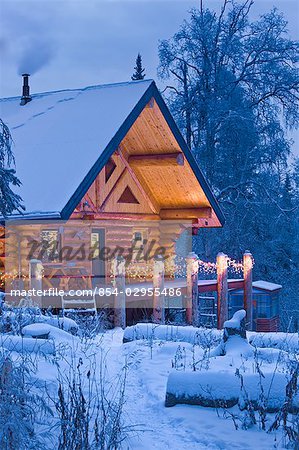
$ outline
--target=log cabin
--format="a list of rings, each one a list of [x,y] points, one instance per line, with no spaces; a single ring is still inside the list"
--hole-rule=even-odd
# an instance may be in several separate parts
[[[126,272],[131,281],[148,279],[153,276],[147,260],[162,247],[168,256],[174,255],[177,239],[188,227],[195,232],[202,227],[221,227],[224,223],[223,214],[201,170],[190,151],[154,81],[148,80],[93,86],[85,88],[41,93],[29,95],[28,75],[24,74],[23,96],[0,99],[0,117],[8,126],[12,134],[17,174],[23,185],[15,190],[23,199],[25,212],[17,212],[2,220],[1,250],[2,282],[8,290],[15,286],[29,287],[30,260],[40,260],[43,266],[43,288],[58,286],[64,288],[94,286],[111,280],[112,259],[102,255],[119,247],[129,249],[130,256]],[[59,307],[59,299],[43,298],[43,306]],[[173,268],[171,264],[164,269],[170,278],[173,274]],[[138,254],[138,264],[133,265]]]

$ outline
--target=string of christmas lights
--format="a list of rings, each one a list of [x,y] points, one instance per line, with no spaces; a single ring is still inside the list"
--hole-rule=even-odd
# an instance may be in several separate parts
[[[10,281],[11,282],[17,279],[21,279],[24,280],[29,279],[29,275],[21,274],[18,273],[18,271],[14,271],[10,273],[0,272],[0,288],[4,288],[6,280]]]
[[[138,280],[145,281],[153,278],[153,261],[144,263],[138,262],[132,262],[127,265],[125,270],[126,272],[126,277]],[[169,278],[179,278],[186,277],[187,266],[185,257],[173,255],[173,256],[165,260],[165,275]],[[217,263],[204,261],[200,259],[194,261],[196,269],[199,272],[206,275],[217,274]],[[0,272],[0,288],[4,289],[6,280],[11,282],[16,279],[20,279],[25,280],[29,279],[29,276],[24,274],[19,274],[17,270],[13,272],[9,273]],[[226,258],[228,270],[238,275],[242,274],[244,270],[243,262],[228,257]],[[114,277],[113,267],[111,267],[110,277]],[[254,260],[252,258],[252,264],[254,264]]]
[[[235,260],[228,257],[227,259],[227,263],[228,269],[230,269],[233,273],[238,274],[239,274],[243,273],[244,269],[244,267],[243,262],[239,262]]]
[[[126,274],[129,278],[141,280],[151,279],[153,276],[153,262],[144,264],[132,262],[126,266]],[[178,278],[186,276],[186,257],[174,256],[171,258],[165,260],[165,274],[171,278]],[[215,274],[217,273],[217,262],[209,262],[199,259],[194,261],[194,264],[197,265],[198,272],[208,275]],[[239,275],[243,273],[244,267],[243,263],[227,256],[227,266],[229,271]],[[111,275],[113,278],[113,273]]]

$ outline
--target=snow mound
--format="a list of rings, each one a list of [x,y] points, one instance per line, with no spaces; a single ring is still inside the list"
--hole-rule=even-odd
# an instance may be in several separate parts
[[[249,342],[253,345],[257,347],[269,347],[292,352],[299,353],[299,333],[285,333],[281,332],[273,333],[275,332],[263,333],[247,332]]]
[[[199,344],[202,342],[210,342],[215,345],[220,342],[222,335],[222,331],[214,329],[198,328],[190,326],[160,325],[149,323],[139,323],[135,325],[128,327],[124,330],[123,343],[130,342],[136,340],[159,340],[166,341],[187,342],[193,344]]]
[[[136,325],[128,327],[124,330],[123,343],[130,342],[137,340],[155,340],[166,341],[187,342],[191,344],[211,343],[215,346],[220,343],[223,334],[222,330],[202,328],[198,328],[190,326],[160,325],[149,323],[137,323]],[[288,351],[299,351],[299,333],[289,333],[279,332],[263,333],[246,331],[249,343],[255,347],[272,348]]]
[[[231,319],[224,322],[224,328],[236,329],[240,329],[241,325],[241,321],[246,317],[246,311],[242,309],[234,313],[233,317]]]
[[[255,350],[253,346],[249,344],[247,340],[237,335],[233,336],[230,336],[226,343],[222,342],[215,348],[211,350],[210,355],[213,356],[218,356],[229,355],[232,357],[241,357],[248,358],[253,356]]]
[[[46,323],[55,327],[60,328],[65,331],[72,332],[74,335],[78,330],[78,325],[74,320],[70,318],[64,317],[50,316],[42,315],[37,317],[37,322],[39,322]]]
[[[38,311],[36,312],[29,309],[23,308],[17,308],[19,309],[8,310],[4,310],[1,317],[2,321],[7,320],[12,323],[16,321],[24,326],[33,323],[45,323],[55,327],[72,333],[73,334],[77,334],[79,327],[77,323],[73,319],[66,317],[59,317],[55,315],[46,315],[42,314]]]
[[[229,408],[239,403],[241,408],[244,394],[244,388],[242,392],[240,380],[236,373],[223,370],[214,371],[208,370],[201,372],[181,372],[177,371],[170,373],[167,384],[167,388],[165,406],[172,406],[185,403],[210,407],[222,407]],[[263,377],[259,377],[258,374],[242,374],[245,391],[250,393],[250,400],[254,408],[258,408],[261,392],[261,384],[267,397],[267,404],[266,408],[270,413],[279,410],[285,402],[287,378],[285,373],[278,373],[267,372]],[[299,395],[298,392],[293,401],[293,410],[299,412]]]
[[[32,353],[51,354],[55,354],[55,347],[54,343],[45,339],[39,339],[27,337],[24,338],[20,336],[10,335],[4,335],[6,334],[0,336],[0,347],[1,347],[7,350],[12,351],[19,353]]]
[[[35,323],[26,326],[22,328],[22,335],[26,337],[42,338],[43,336],[46,340],[47,339],[49,335],[51,330],[51,326],[41,323]]]
[[[38,323],[34,323],[26,326],[22,328],[22,336],[36,338],[39,336],[46,336],[50,339],[57,341],[72,341],[77,338],[63,330],[48,324]]]

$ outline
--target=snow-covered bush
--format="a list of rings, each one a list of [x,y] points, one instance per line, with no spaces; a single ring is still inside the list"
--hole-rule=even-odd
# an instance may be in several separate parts
[[[198,345],[203,348],[214,347],[220,343],[223,332],[220,330],[201,327],[198,328],[190,326],[164,325],[159,325],[151,323],[137,323],[136,325],[127,327],[124,332],[123,342],[128,342],[136,340],[147,340],[151,339],[155,340],[187,342]],[[247,332],[247,337],[250,344],[258,347],[273,348],[288,351],[299,352],[299,333],[282,333],[284,332],[273,333]]]
[[[24,338],[20,336],[13,335],[7,334],[0,334],[0,347],[7,350],[11,352],[16,352],[22,355],[30,354],[34,354],[38,353],[44,355],[50,354],[55,355],[55,346],[53,342],[45,339]]]
[[[106,311],[104,310],[99,311],[97,315],[80,311],[73,310],[67,313],[67,317],[63,318],[66,320],[73,320],[78,326],[78,330],[77,332],[80,337],[84,339],[93,339],[97,335],[104,332],[106,329],[110,328],[110,325]]]
[[[0,356],[0,446],[1,450],[11,450],[22,449],[31,450],[44,449],[41,439],[37,436],[35,424],[38,418],[40,422],[43,417],[52,413],[41,396],[32,392],[32,385],[30,382],[30,366],[27,359],[14,362],[3,352]]]
[[[204,347],[208,346],[212,347],[216,345],[220,342],[222,334],[222,330],[210,329],[202,327],[198,328],[191,326],[163,325],[159,325],[151,323],[136,323],[138,324],[126,328],[124,332],[123,341],[128,342],[136,340],[156,340],[167,341],[188,342],[192,344],[196,344],[204,348]]]
[[[125,399],[125,391],[127,367],[124,368],[116,384],[112,384],[108,379],[105,367],[105,356],[101,355],[99,363],[94,355],[86,355],[79,358],[73,355],[68,371],[58,370],[58,390],[56,396],[50,398],[57,413],[55,418],[58,431],[58,450],[69,450],[78,449],[87,450],[92,449],[107,450],[120,448],[120,444],[125,438],[128,431],[123,424],[123,407]]]
[[[45,315],[39,307],[35,306],[11,307],[4,304],[0,310],[0,333],[7,333],[20,335],[22,334],[22,330],[25,326],[37,323],[44,323],[63,330],[75,335],[78,333],[78,326],[76,322],[70,318],[66,317],[61,317],[52,314],[51,309],[47,309]]]
[[[0,333],[7,333],[20,334],[21,328],[26,325],[32,323],[36,322],[42,314],[40,308],[32,306],[33,307],[19,308],[6,306],[4,303],[1,310],[0,321]]]

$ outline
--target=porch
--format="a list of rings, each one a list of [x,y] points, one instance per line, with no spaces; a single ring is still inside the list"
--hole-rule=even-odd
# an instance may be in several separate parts
[[[173,310],[182,311],[184,322],[198,326],[201,315],[213,315],[213,319],[218,328],[222,328],[224,321],[228,319],[228,290],[233,289],[243,289],[245,293],[245,300],[244,307],[248,312],[249,321],[248,325],[251,329],[250,320],[252,313],[252,256],[245,252],[242,263],[237,263],[222,253],[218,254],[216,263],[203,262],[193,253],[189,253],[184,260],[185,268],[176,265],[172,276],[166,275],[165,268],[166,263],[162,257],[157,257],[143,269],[143,273],[129,270],[124,257],[117,257],[111,262],[112,274],[108,279],[93,276],[80,266],[67,267],[60,265],[44,265],[39,261],[32,259],[30,271],[31,277],[29,286],[41,291],[42,299],[40,299],[43,308],[50,307],[60,309],[66,309],[66,301],[69,308],[85,308],[92,298],[96,309],[106,308],[114,310],[114,322],[115,326],[125,327],[128,310],[137,309],[146,309],[151,311],[150,319],[157,323],[165,323],[165,311]],[[234,265],[239,272],[243,271],[243,278],[228,278],[228,270]],[[204,313],[201,309],[207,299],[210,303],[212,311]],[[200,279],[199,274],[203,272],[214,276],[207,279]],[[210,293],[216,293],[216,297],[211,297]],[[247,263],[248,255],[251,264]]]

